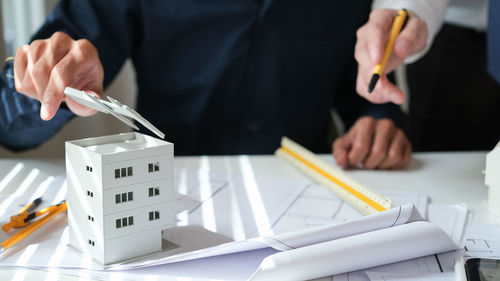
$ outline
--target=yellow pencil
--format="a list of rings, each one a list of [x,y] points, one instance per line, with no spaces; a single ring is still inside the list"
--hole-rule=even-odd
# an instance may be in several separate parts
[[[406,9],[398,10],[398,14],[395,18],[384,50],[384,55],[382,61],[374,67],[373,74],[368,87],[368,93],[370,94],[374,89],[378,80],[383,74],[388,60],[392,52],[395,41],[400,32],[403,28],[408,18],[408,14]]]
[[[1,248],[0,249],[0,253],[1,253],[17,243],[33,232],[39,228],[55,216],[60,213],[66,211],[68,203],[64,202],[57,205],[51,206],[41,210],[40,212],[45,213],[50,213],[42,218],[34,222],[7,240],[0,244]]]

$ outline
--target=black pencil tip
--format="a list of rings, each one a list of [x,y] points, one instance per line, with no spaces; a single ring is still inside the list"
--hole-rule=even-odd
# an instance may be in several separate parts
[[[378,80],[380,77],[380,75],[378,74],[373,74],[373,75],[370,81],[368,88],[368,94],[370,94],[374,89]]]

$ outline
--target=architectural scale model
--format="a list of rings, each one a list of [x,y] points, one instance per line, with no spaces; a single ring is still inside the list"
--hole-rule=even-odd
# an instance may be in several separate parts
[[[489,187],[488,194],[488,202],[489,212],[493,215],[500,217],[500,141],[493,150],[487,154],[485,174],[485,184]]]
[[[66,142],[66,166],[69,239],[70,245],[92,259],[104,265],[132,259],[162,250],[162,231],[175,225],[173,181],[173,165],[174,149],[173,144],[162,140],[135,132],[90,138]],[[87,106],[115,116],[123,122],[135,126],[128,118],[134,119],[159,136],[163,138],[164,134],[133,110],[111,98],[107,101],[95,98],[82,91],[66,88],[65,93],[71,98]]]

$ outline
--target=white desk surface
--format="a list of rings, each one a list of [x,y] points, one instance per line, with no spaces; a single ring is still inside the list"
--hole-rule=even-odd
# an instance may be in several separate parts
[[[467,203],[469,209],[474,213],[473,222],[480,223],[493,223],[500,224],[500,220],[488,214],[487,209],[487,187],[484,183],[484,176],[483,171],[485,167],[486,152],[443,152],[438,153],[415,153],[408,169],[397,171],[378,171],[352,170],[348,171],[353,177],[377,190],[395,190],[419,192],[430,197],[433,204],[446,204]],[[46,175],[57,176],[64,172],[64,159],[0,159],[0,195],[12,193],[23,181],[25,177],[16,176],[10,179],[5,178],[12,169],[21,162],[23,170],[29,171],[36,168]],[[305,177],[284,161],[272,155],[250,156],[249,157],[256,179],[277,177],[300,178]],[[223,174],[240,164],[238,156],[208,156],[210,170],[219,174]],[[15,277],[17,271],[4,269],[0,271],[0,280],[8,280],[12,278],[18,280],[30,280],[34,278],[41,280],[40,276],[45,274],[39,271],[28,271],[25,278]],[[175,157],[175,168],[184,168],[197,169],[200,164],[200,157]],[[322,155],[323,158],[333,164],[334,162],[330,155]],[[71,277],[59,276],[59,280],[76,280]]]

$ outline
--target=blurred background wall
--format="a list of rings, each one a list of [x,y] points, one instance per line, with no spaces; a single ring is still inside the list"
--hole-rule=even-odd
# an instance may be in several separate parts
[[[58,0],[1,0],[0,43],[0,61],[3,65],[6,57],[14,55],[17,48],[22,45],[28,42],[31,34],[38,29],[45,19],[46,16],[52,9]],[[105,114],[98,114],[94,116],[85,118],[77,117],[68,122],[57,135],[41,146],[35,149],[18,153],[14,153],[7,150],[0,146],[0,158],[41,157],[55,157],[59,158],[64,156],[64,141],[130,131],[130,128],[123,124],[115,118]],[[123,103],[135,108],[135,96],[136,92],[135,79],[135,74],[131,63],[128,61],[117,78],[106,91],[105,95],[111,96],[116,98]]]

